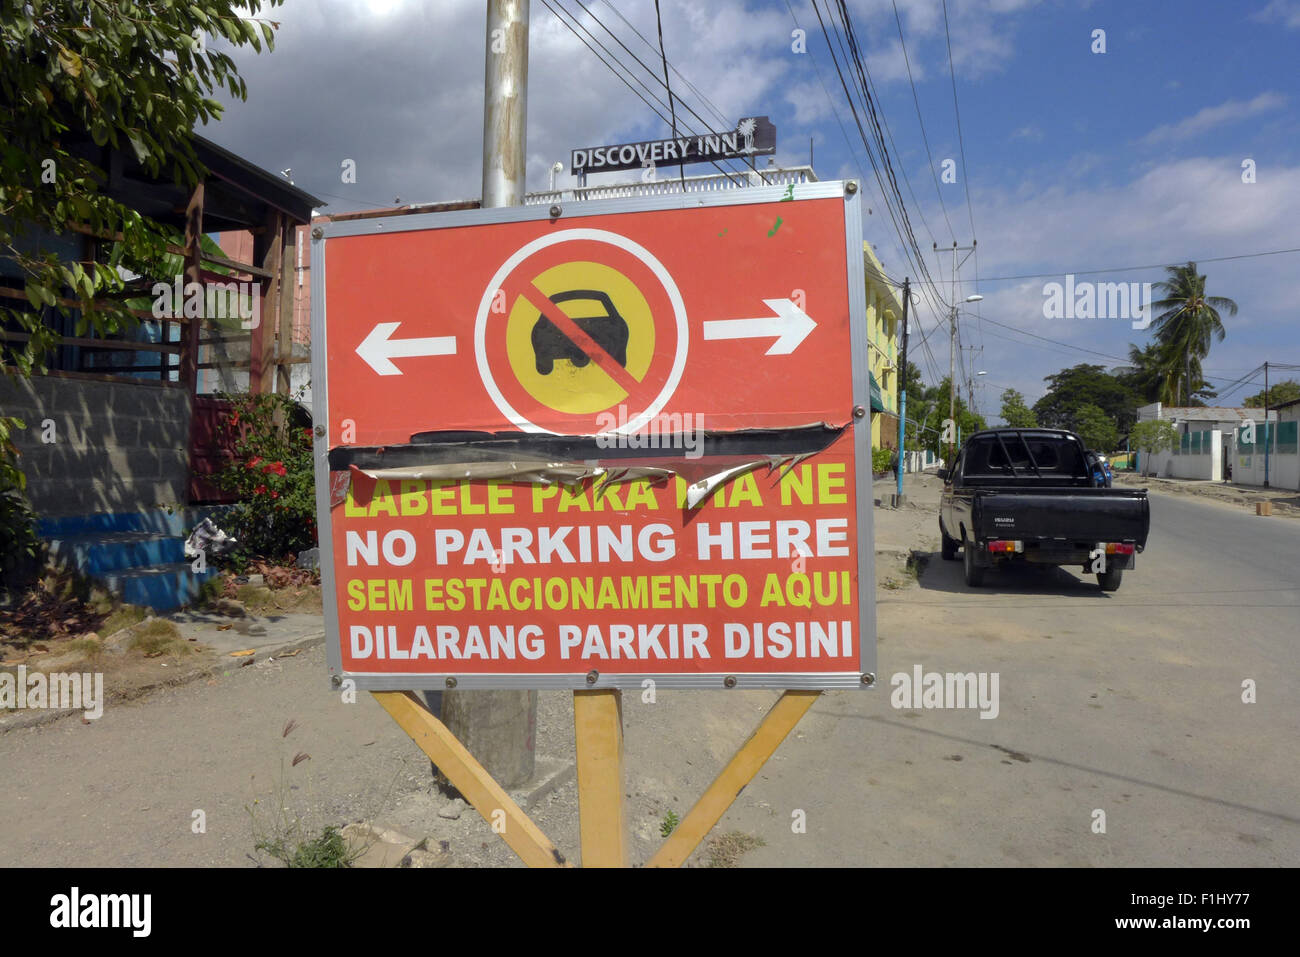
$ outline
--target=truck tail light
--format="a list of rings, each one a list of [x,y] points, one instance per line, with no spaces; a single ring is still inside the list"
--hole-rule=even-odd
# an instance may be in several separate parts
[[[1134,553],[1136,547],[1132,544],[1126,543],[1103,543],[1106,554],[1111,554],[1130,555]]]
[[[987,547],[990,552],[1013,553],[1019,553],[1024,551],[1023,541],[1019,540],[992,540],[987,543]]]

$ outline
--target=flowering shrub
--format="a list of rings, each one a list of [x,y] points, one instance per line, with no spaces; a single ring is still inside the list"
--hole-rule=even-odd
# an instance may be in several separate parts
[[[302,392],[293,395],[223,395],[234,406],[231,416],[219,426],[224,445],[234,449],[235,455],[217,477],[219,484],[240,498],[224,519],[225,531],[239,540],[234,556],[237,567],[259,558],[280,563],[317,544],[312,448],[312,430],[297,402]]]
[[[887,448],[878,448],[872,450],[872,467],[873,473],[878,474],[892,470],[896,460],[896,454],[894,450]]]

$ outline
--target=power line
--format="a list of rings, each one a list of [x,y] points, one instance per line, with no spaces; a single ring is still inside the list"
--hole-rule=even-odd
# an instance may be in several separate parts
[[[871,181],[866,176],[856,149],[853,145],[840,116],[840,111],[834,101],[824,81],[820,68],[815,57],[810,57],[816,74],[832,113],[842,134],[846,147],[857,169],[864,186],[870,187]],[[802,29],[790,3],[790,0],[785,0],[787,8],[797,29]],[[898,287],[903,284],[887,276],[888,281]]]
[[[726,128],[731,122],[716,106],[710,99],[697,88],[670,62],[669,66],[672,71],[712,112]],[[653,44],[612,4],[611,0],[601,0],[605,5],[618,16],[620,20],[632,30],[652,52],[656,52]]]
[[[884,195],[872,188],[872,179],[866,176],[858,151],[853,144],[841,118],[839,109],[826,84],[816,58],[812,57],[812,61],[815,73],[841,133],[848,151],[863,183],[864,188],[871,190],[876,193],[887,213],[894,222],[896,231],[898,227],[891,208]],[[929,285],[923,285],[919,293],[937,316],[941,310],[935,305],[933,291]],[[818,16],[829,51],[834,61],[834,51],[826,35],[825,24],[821,20],[820,11],[814,6],[814,11]],[[895,277],[891,276],[882,269],[881,273],[887,281],[896,287],[902,287],[903,283]],[[802,28],[789,0],[784,0],[796,28]],[[921,345],[929,351],[926,340],[930,333],[925,333],[921,340]],[[870,152],[870,148],[866,143],[864,138],[864,144],[868,150],[868,159],[872,161],[873,173],[875,168]],[[905,249],[902,249],[904,259],[911,263],[912,259]],[[917,329],[921,328],[920,317],[918,313],[917,320]],[[851,98],[848,105],[853,109]],[[843,76],[840,72],[841,81],[843,86]],[[933,362],[932,353],[928,358]],[[845,93],[848,98],[848,91],[846,86]],[[839,71],[838,64],[836,60],[837,73]],[[934,374],[933,367],[930,374]],[[859,132],[861,128],[859,123]]]
[[[671,88],[666,55],[663,38],[662,25],[659,0],[655,0],[655,9],[660,53],[662,61],[664,77],[664,85],[667,92],[672,124],[671,132],[674,140],[677,140],[677,128],[674,98]],[[686,191],[684,175],[685,164],[683,163],[678,165],[682,192]],[[628,49],[624,44],[623,49]]]
[[[1024,336],[1030,337],[1051,344],[1050,346],[1040,346],[1035,342],[1026,342],[989,330],[989,334],[1020,345],[1027,345],[1051,349],[1058,352],[1062,349],[1068,349],[1112,360],[1126,366],[1132,365],[1132,360],[1074,345],[1070,343],[1038,335],[993,319],[988,319],[987,322]],[[1210,375],[1202,369],[1202,378],[1209,383],[1225,381],[1227,376]],[[1270,362],[1270,366],[1278,365]]]
[[[890,146],[900,161],[899,168],[905,184],[921,218],[923,226],[932,243],[936,241],[910,183],[900,152],[892,135],[892,131],[882,110],[880,117],[885,133],[888,137]],[[851,27],[845,18],[844,26],[855,54],[855,64],[863,74],[872,99],[878,101],[879,97],[864,56],[858,51]],[[842,2],[840,6],[842,18],[847,17],[847,7]]]
[[[561,7],[565,15],[574,20],[571,25],[551,3],[551,0],[542,0],[543,5],[572,33],[587,47],[590,52],[617,77],[657,116],[666,124],[671,124],[671,118],[665,115],[640,92],[631,83],[612,63],[617,63],[620,66],[654,97],[659,106],[665,105],[640,78],[635,76],[623,63],[588,30],[579,23],[577,17],[567,10]],[[711,160],[711,164],[725,176],[743,181],[746,174],[742,171],[725,169],[716,162]],[[613,62],[609,62],[580,34],[573,24],[579,26]],[[553,0],[558,7],[561,0]],[[687,125],[688,131],[694,132]]]
[[[896,2],[894,2],[893,7],[905,64],[924,145],[937,196],[952,239],[956,241],[955,233],[951,224],[942,195],[922,115],[917,92],[914,82],[904,38],[900,17]]]
[[[888,133],[886,122],[882,133],[882,116],[877,109],[874,88],[865,66],[865,59],[857,42],[856,36],[845,0],[837,0],[832,10],[838,9],[843,30],[843,38],[837,34],[842,50],[846,39],[850,50],[845,52],[846,61],[851,58],[859,94],[865,106],[875,142],[888,183],[897,204],[898,215],[904,225],[900,235],[906,245],[916,253],[918,269],[928,278],[929,273],[912,228],[906,205],[898,188],[896,176],[884,138]]]
[[[1067,274],[1077,276],[1129,271],[1138,271],[1162,268],[1176,267],[1185,264],[1180,262],[1170,263],[1162,263],[1083,270],[1071,269],[1046,273],[1017,275],[994,277],[984,277],[983,282],[993,282],[1043,278],[1056,278]],[[1256,258],[1300,252],[1300,247],[1281,249],[1217,257],[1197,257],[1187,260],[1199,264],[1231,261]],[[958,282],[969,282],[972,280],[958,280]]]
[[[977,239],[969,190],[969,177],[967,171],[955,76],[951,47],[947,6],[946,0],[942,3],[944,18],[945,34],[953,95],[954,108],[962,168],[963,185],[970,223],[973,241]]]
[[[868,157],[887,212],[901,241],[904,256],[912,265],[919,276],[930,277],[909,226],[903,228],[906,221],[900,222],[900,216],[904,215],[902,199],[895,182],[889,178],[888,170],[882,175],[881,167],[885,162],[887,153],[877,122],[875,126],[876,136],[876,150],[872,146],[872,139],[867,133],[830,37],[830,33],[817,0],[811,1],[851,112]],[[869,92],[863,84],[859,89],[859,93],[870,110],[874,109]],[[875,150],[882,152],[881,161],[877,162]],[[886,185],[887,178],[893,188],[892,199],[890,189]],[[933,296],[926,295],[934,309]],[[837,37],[843,49],[844,42],[837,32]],[[846,61],[850,55],[844,50]],[[941,293],[938,298],[942,301]]]
[[[612,31],[598,18],[582,0],[574,0],[577,6],[581,7],[588,17],[607,34],[651,76],[658,84],[664,88],[668,95],[668,104],[674,124],[676,117],[673,103],[680,103],[686,111],[696,118],[706,131],[711,134],[716,134],[709,121],[704,118],[679,96],[675,98],[670,86],[668,75],[669,64],[661,44],[660,49],[656,51],[660,56],[664,64],[664,81],[659,81],[651,67],[642,60]],[[609,52],[611,56],[617,56],[602,44],[602,48]],[[724,128],[730,127],[728,121],[723,118]],[[612,10],[627,22],[617,10],[611,6]],[[620,61],[620,65],[624,65],[630,74],[633,72]],[[660,37],[662,41],[662,28],[659,24]],[[577,17],[570,13],[571,17],[577,22]],[[658,20],[658,10],[656,6],[656,15]],[[684,164],[682,164],[683,176],[684,178]],[[676,134],[675,124],[674,126],[674,138]],[[588,30],[588,35],[594,36]],[[643,36],[643,41],[649,44]],[[714,113],[719,113],[715,108]],[[674,67],[672,71],[677,72]]]
[[[941,293],[934,287],[925,259],[918,246],[906,212],[906,205],[898,188],[871,88],[862,63],[862,58],[847,10],[841,1],[839,7],[844,37],[837,27],[836,36],[847,63],[852,59],[855,69],[855,86],[868,114],[873,136],[868,137],[830,38],[830,34],[817,3],[812,1],[848,103],[861,137],[892,223],[902,243],[901,247],[905,260],[911,263],[917,274],[930,281],[921,283],[919,292],[929,305],[937,323],[949,312]],[[930,372],[935,381],[940,381],[927,333],[922,339],[922,346],[931,365]],[[850,48],[845,50],[845,37]]]

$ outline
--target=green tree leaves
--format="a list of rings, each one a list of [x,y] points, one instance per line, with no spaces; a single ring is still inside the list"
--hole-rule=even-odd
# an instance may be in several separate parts
[[[1035,403],[1033,410],[1043,427],[1076,430],[1078,410],[1085,405],[1095,406],[1111,419],[1118,433],[1126,433],[1136,418],[1136,406],[1143,404],[1123,380],[1107,372],[1102,365],[1080,364],[1044,378],[1049,387],[1047,393]]]
[[[1271,386],[1268,390],[1267,395],[1269,406],[1274,407],[1280,404],[1298,399],[1300,399],[1300,383],[1293,380],[1287,380]],[[1263,408],[1265,403],[1265,393],[1262,389],[1260,392],[1245,399],[1243,404],[1247,407]]]
[[[1088,448],[1099,452],[1108,453],[1114,450],[1118,443],[1118,432],[1114,419],[1096,405],[1085,403],[1074,410],[1071,430],[1078,434]]]
[[[1034,428],[1038,426],[1037,417],[1032,409],[1027,406],[1023,395],[1014,389],[1007,389],[1002,393],[1001,400],[1002,404],[1000,414],[1007,426],[1015,428]]]
[[[109,298],[123,288],[118,270],[91,262],[65,263],[39,252],[40,238],[66,233],[73,221],[98,236],[120,235],[115,264],[147,276],[172,233],[112,199],[102,190],[110,179],[94,155],[78,144],[87,137],[97,146],[129,150],[150,176],[170,175],[177,184],[193,185],[203,173],[191,141],[194,127],[220,116],[220,103],[210,95],[221,90],[243,99],[247,92],[231,57],[195,41],[195,32],[225,39],[232,46],[272,47],[273,24],[257,15],[283,0],[190,0],[184,3],[148,3],[135,0],[66,0],[60,3],[4,3],[0,8],[0,101],[10,107],[0,111],[0,254],[6,274],[19,277],[31,309],[0,299],[0,322],[13,322],[34,338],[24,343],[13,340],[0,345],[0,364],[15,364],[23,374],[41,370],[53,338],[40,318],[42,309],[81,310],[97,331],[109,331],[129,319],[125,304]]]
[[[1159,313],[1153,321],[1162,381],[1160,399],[1163,403],[1191,405],[1193,396],[1204,386],[1201,361],[1208,356],[1213,341],[1223,341],[1226,335],[1219,309],[1236,316],[1239,306],[1229,298],[1205,295],[1206,276],[1198,273],[1196,263],[1166,267],[1167,278],[1154,286],[1165,296],[1150,305],[1151,310]]]

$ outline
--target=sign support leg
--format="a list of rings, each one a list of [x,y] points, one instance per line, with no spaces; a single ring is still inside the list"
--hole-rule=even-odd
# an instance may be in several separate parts
[[[611,689],[575,691],[573,695],[582,862],[583,867],[627,867],[627,826],[623,788],[623,743],[621,691]]]
[[[731,805],[739,794],[820,696],[821,691],[787,690],[779,698],[756,729],[647,864],[648,867],[678,867],[685,861]]]
[[[567,865],[564,856],[443,723],[433,716],[412,691],[378,692],[371,692],[376,700],[423,751],[524,863],[531,867],[554,867]]]

